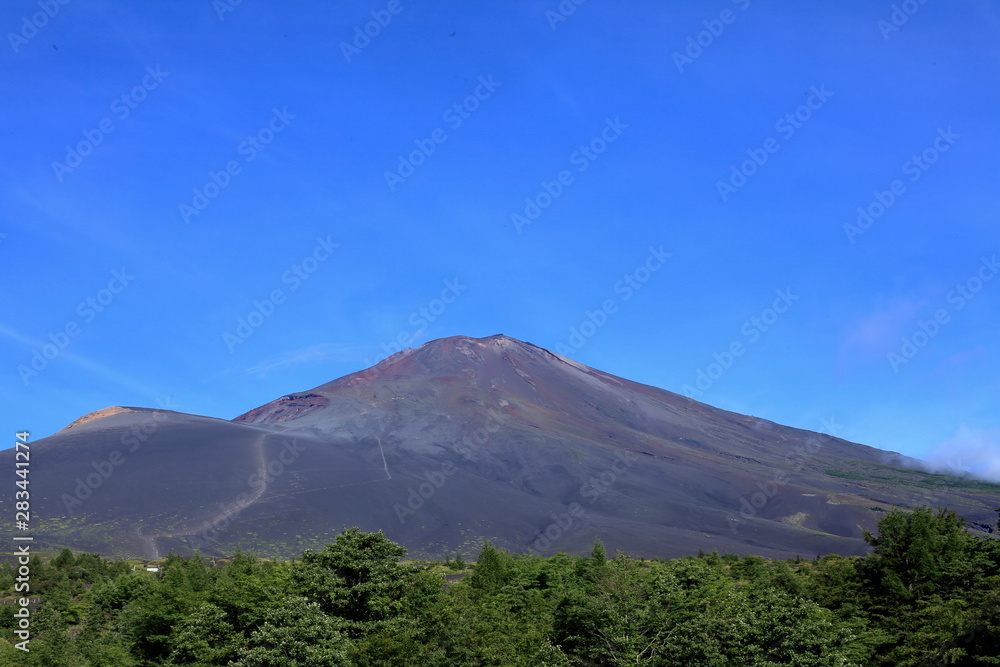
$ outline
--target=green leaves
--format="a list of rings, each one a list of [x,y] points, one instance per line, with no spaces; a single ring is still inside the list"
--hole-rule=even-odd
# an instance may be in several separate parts
[[[763,666],[778,665],[826,666],[866,664],[870,651],[857,627],[840,621],[832,612],[818,605],[775,588],[744,586],[734,586],[721,595],[709,601],[703,612],[674,628],[669,640],[669,653],[675,664],[703,664]]]
[[[131,571],[131,565],[65,551],[48,563],[32,563],[42,583],[43,604],[34,611],[32,653],[26,656],[0,641],[0,663],[69,667],[178,666],[211,667],[418,665],[422,667],[676,665],[846,667],[852,665],[1000,665],[1000,541],[973,537],[953,512],[920,509],[885,515],[876,535],[867,535],[874,552],[864,558],[829,555],[813,560],[768,561],[760,557],[713,553],[671,560],[638,560],[621,553],[609,561],[599,540],[585,558],[561,554],[548,558],[513,554],[486,542],[469,577],[446,584],[443,575],[457,564],[403,564],[404,549],[381,534],[347,528],[322,550],[306,552],[299,562],[275,563],[238,552],[224,567],[208,567],[202,558],[168,556],[159,575]],[[0,629],[10,635],[17,621],[6,606],[0,606]],[[0,568],[0,583],[13,584],[9,568]]]
[[[238,653],[238,658],[234,662],[212,664],[227,664],[231,667],[271,667],[279,665],[283,667],[336,667],[349,665],[346,655],[346,640],[341,631],[342,623],[322,612],[317,604],[302,598],[286,598],[280,608],[272,611],[261,627],[253,632]]]
[[[333,542],[320,552],[306,551],[301,562],[293,568],[293,582],[298,591],[306,598],[317,603],[323,612],[356,623],[355,634],[367,624],[385,620],[398,613],[402,599],[407,589],[406,570],[398,562],[407,550],[389,540],[381,533],[363,533],[357,528],[347,528]]]
[[[941,509],[936,514],[928,507],[918,507],[912,512],[893,511],[879,522],[879,533],[876,537],[866,532],[865,538],[875,551],[864,561],[863,569],[874,592],[886,598],[887,604],[911,604],[941,591],[970,591],[977,587],[978,574],[988,563],[977,538],[965,530],[964,523],[954,512]]]
[[[177,626],[171,639],[172,649],[169,656],[169,664],[206,666],[226,663],[235,657],[237,648],[241,644],[225,611],[216,605],[209,603],[202,603],[195,608],[182,623]]]
[[[488,540],[483,546],[478,557],[474,571],[468,578],[469,586],[491,593],[496,593],[508,584],[512,582],[515,576],[515,569],[514,560],[511,554],[503,550],[499,550],[493,546]]]

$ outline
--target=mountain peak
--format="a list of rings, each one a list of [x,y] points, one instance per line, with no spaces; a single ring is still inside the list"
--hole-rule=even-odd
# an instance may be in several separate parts
[[[779,557],[803,553],[861,554],[868,549],[861,530],[873,530],[881,512],[914,505],[916,488],[935,488],[939,501],[980,525],[991,524],[1000,488],[954,480],[945,488],[922,472],[901,468],[886,452],[715,408],[683,396],[607,373],[501,333],[481,338],[457,336],[436,339],[399,353],[372,367],[308,390],[288,393],[229,422],[175,412],[116,406],[85,415],[39,448],[39,465],[48,471],[39,488],[39,513],[59,518],[65,510],[66,491],[86,482],[75,498],[95,523],[114,517],[114,526],[97,548],[156,554],[162,549],[209,549],[218,554],[239,544],[249,530],[275,555],[292,543],[321,545],[331,525],[353,525],[385,533],[422,556],[455,553],[475,533],[516,551],[586,553],[597,536],[611,546],[650,556],[684,555],[699,546]],[[48,536],[50,543],[65,545],[82,538],[57,526]]]
[[[329,383],[339,385],[346,381],[354,382],[367,380],[386,372],[398,373],[411,371],[410,364],[417,364],[425,370],[447,364],[450,358],[452,364],[459,363],[463,360],[480,363],[485,359],[484,355],[496,356],[496,353],[527,357],[542,354],[558,358],[542,348],[503,334],[496,334],[491,336],[479,338],[461,335],[457,335],[430,340],[415,348],[405,348],[392,354],[375,365]]]
[[[541,347],[501,333],[479,338],[461,335],[441,338],[428,341],[414,351],[419,351],[424,349],[445,351],[454,350],[467,355],[468,350],[473,347],[484,350],[498,350],[502,352],[513,352],[529,356],[533,356],[540,353],[555,358],[553,354]]]

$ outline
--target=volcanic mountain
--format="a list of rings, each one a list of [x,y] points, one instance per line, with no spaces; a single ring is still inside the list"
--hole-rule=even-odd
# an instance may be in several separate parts
[[[32,518],[36,544],[54,548],[69,547],[112,555],[154,558],[170,553],[229,554],[238,547],[264,555],[291,557],[329,542],[345,525],[379,531],[410,549],[411,556],[471,555],[484,538],[518,553],[586,552],[598,536],[610,548],[648,557],[675,557],[704,549],[782,557],[865,553],[862,530],[872,531],[887,510],[919,504],[955,508],[973,530],[991,531],[1000,497],[1000,485],[921,472],[904,456],[726,411],[657,388],[625,380],[505,335],[484,338],[448,337],[397,353],[375,366],[303,392],[286,395],[229,421],[159,409],[116,407],[89,414],[32,446]]]

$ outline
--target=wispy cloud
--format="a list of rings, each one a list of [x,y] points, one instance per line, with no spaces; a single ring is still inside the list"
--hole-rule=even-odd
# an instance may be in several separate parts
[[[886,353],[897,346],[907,327],[911,327],[925,304],[921,299],[900,298],[881,304],[872,312],[862,317],[849,328],[840,349],[840,358],[842,363],[848,363],[875,358],[883,359]]]
[[[9,339],[21,345],[28,347],[38,347],[42,345],[42,342],[28,337],[0,322],[0,333]]]
[[[1000,429],[976,429],[962,423],[953,436],[933,449],[924,459],[933,470],[954,474],[956,470],[968,472],[977,477],[991,481],[1000,482]]]
[[[279,357],[266,360],[245,369],[245,373],[264,378],[268,373],[301,364],[311,364],[329,361],[347,361],[357,358],[358,352],[365,348],[332,344],[318,344],[287,353]]]
[[[974,347],[965,349],[960,349],[943,360],[942,366],[952,371],[968,364],[988,359],[989,355],[988,351],[984,345],[978,345]]]
[[[74,352],[68,347],[61,350],[52,363],[57,363],[64,361],[71,363],[83,369],[109,383],[117,385],[130,391],[150,396],[159,396],[160,394],[149,387],[127,376],[84,355]],[[39,349],[49,342],[31,338],[5,325],[0,324],[0,334],[17,343],[28,348]],[[30,357],[26,356],[20,363],[28,365]]]

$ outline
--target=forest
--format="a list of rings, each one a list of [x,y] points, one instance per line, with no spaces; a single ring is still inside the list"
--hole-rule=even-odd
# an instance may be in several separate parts
[[[864,534],[872,551],[862,558],[827,555],[781,561],[713,552],[669,560],[606,554],[599,540],[589,556],[526,556],[483,543],[474,564],[456,556],[443,562],[405,561],[406,549],[379,534],[346,528],[323,548],[289,562],[274,562],[240,552],[225,561],[169,555],[154,574],[127,562],[64,550],[53,559],[31,558],[31,595],[41,598],[32,611],[29,653],[16,648],[16,564],[0,565],[0,664],[48,667],[200,666],[261,667],[377,666],[671,666],[1000,665],[1000,540],[972,535],[953,511],[921,507],[884,515],[875,534]]]

